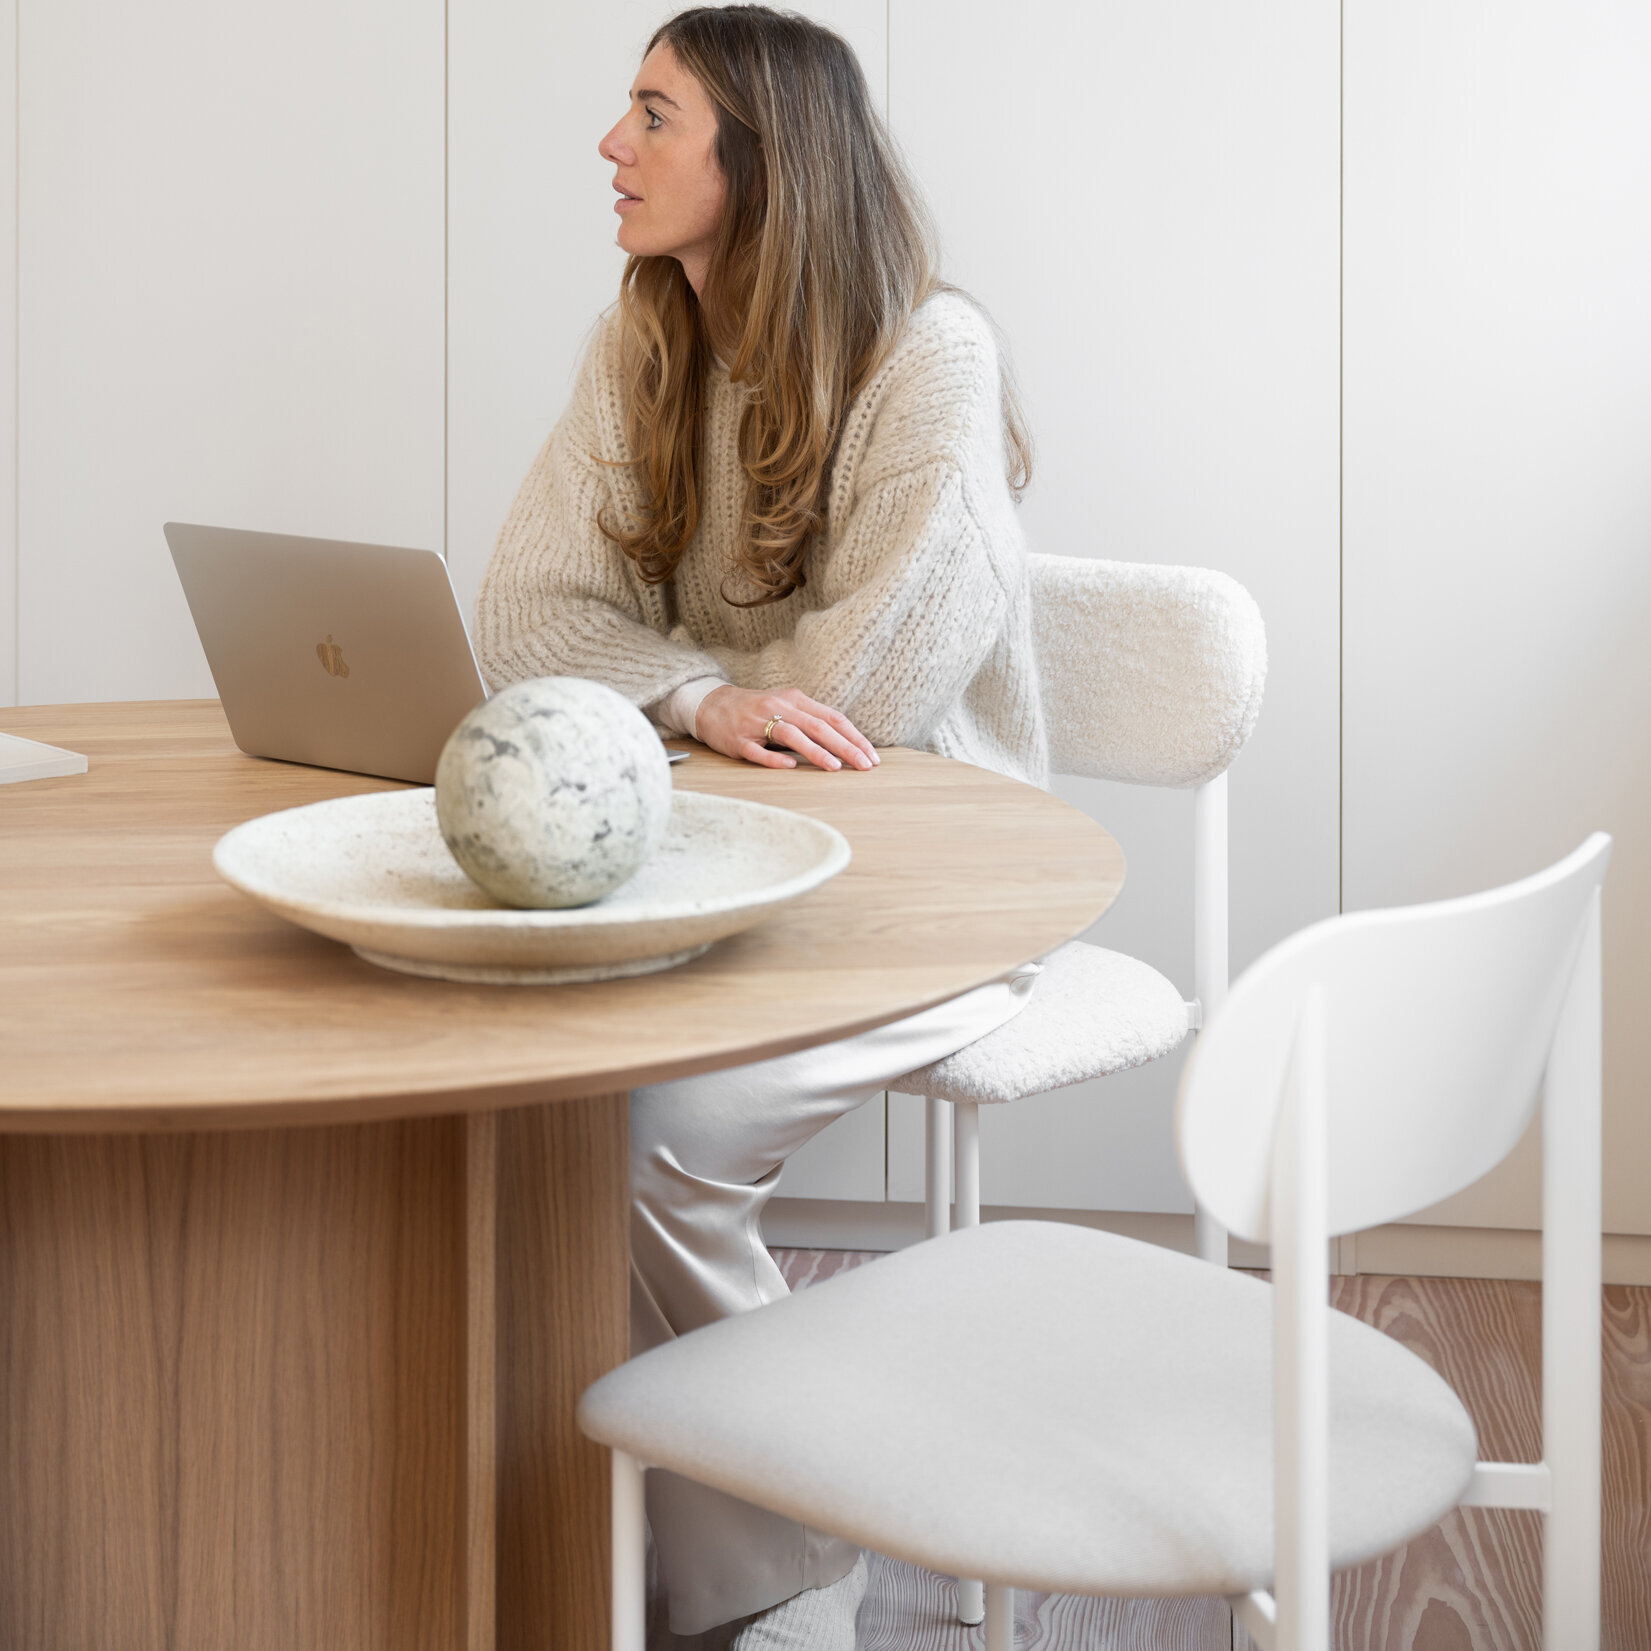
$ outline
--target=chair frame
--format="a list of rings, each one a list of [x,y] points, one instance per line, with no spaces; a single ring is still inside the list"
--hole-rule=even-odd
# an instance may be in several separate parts
[[[1600,1629],[1602,1174],[1602,991],[1601,888],[1592,888],[1542,1073],[1543,1217],[1543,1458],[1537,1463],[1479,1462],[1459,1506],[1537,1509],[1545,1514],[1543,1554],[1543,1651],[1597,1651]],[[1275,1544],[1274,1588],[1228,1599],[1235,1618],[1265,1651],[1330,1651],[1328,1336],[1329,1240],[1335,1230],[1328,1199],[1328,1055],[1325,987],[1311,982],[1304,993],[1279,1094],[1268,1177],[1273,1277]],[[645,1651],[645,1464],[617,1448],[612,1453],[612,1651]],[[986,1651],[1013,1651],[1014,1587],[989,1585],[983,1591]]]
[[[1601,890],[1595,887],[1548,1058],[1543,1085],[1542,1460],[1536,1463],[1479,1462],[1460,1506],[1535,1509],[1545,1513],[1543,1556],[1543,1651],[1597,1651],[1600,1634],[1602,1174],[1602,985]],[[1330,1224],[1327,1217],[1326,1052],[1324,990],[1316,986],[1307,993],[1284,1082],[1272,1163],[1276,1559],[1274,1591],[1231,1597],[1229,1606],[1262,1651],[1331,1651],[1328,1544],[1328,1307]],[[986,1651],[1012,1651],[1013,1588],[985,1587]]]

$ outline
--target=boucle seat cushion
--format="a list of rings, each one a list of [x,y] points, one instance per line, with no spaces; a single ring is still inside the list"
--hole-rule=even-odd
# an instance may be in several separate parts
[[[990,1223],[918,1245],[764,1308],[709,1326],[638,1357],[589,1388],[578,1413],[587,1434],[640,1458],[871,1548],[946,1573],[1063,1592],[1213,1595],[1265,1587],[1272,1576],[1271,1288],[1258,1280],[1132,1240],[1049,1222]],[[1465,1493],[1475,1464],[1475,1430],[1456,1395],[1427,1365],[1378,1330],[1330,1313],[1331,1433],[1330,1553],[1334,1567],[1351,1565],[1392,1549],[1437,1521]]]
[[[1071,942],[1049,955],[1028,1006],[1002,1027],[949,1057],[890,1082],[891,1090],[968,1103],[1007,1102],[1145,1064],[1172,1050],[1188,1032],[1188,1008],[1178,989],[1162,974],[1136,959],[1082,942]]]

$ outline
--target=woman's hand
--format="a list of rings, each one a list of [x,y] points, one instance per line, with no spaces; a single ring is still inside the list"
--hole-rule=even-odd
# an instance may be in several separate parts
[[[841,712],[819,703],[797,689],[753,691],[726,684],[713,690],[699,703],[696,719],[696,738],[717,752],[769,767],[796,767],[796,756],[765,748],[769,744],[785,747],[825,770],[836,770],[846,765],[865,771],[877,765],[880,760],[870,743]],[[772,720],[772,727],[765,742],[765,730]]]

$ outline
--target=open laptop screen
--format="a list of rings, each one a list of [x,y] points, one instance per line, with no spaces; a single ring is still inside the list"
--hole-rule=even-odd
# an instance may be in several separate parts
[[[457,722],[487,695],[443,560],[435,551],[416,550],[168,522],[165,535],[236,743],[249,754],[429,784],[443,745]]]

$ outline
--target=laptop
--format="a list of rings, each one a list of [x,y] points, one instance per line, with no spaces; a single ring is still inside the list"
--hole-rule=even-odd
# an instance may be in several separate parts
[[[438,758],[455,725],[488,696],[444,562],[436,552],[167,522],[165,535],[234,738],[247,754],[426,784],[432,783]]]

